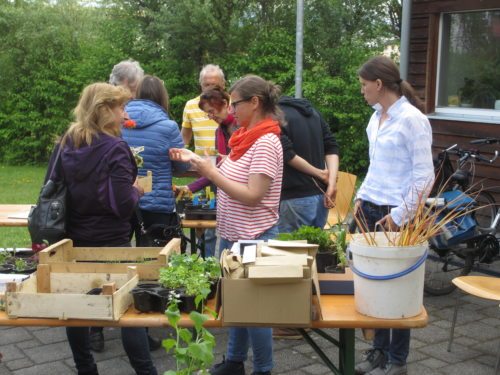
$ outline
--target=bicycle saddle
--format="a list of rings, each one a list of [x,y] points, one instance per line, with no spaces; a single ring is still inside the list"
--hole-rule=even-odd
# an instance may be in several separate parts
[[[469,177],[469,173],[465,171],[461,170],[458,170],[454,172],[451,177],[451,180],[456,182],[457,183],[462,186],[466,186],[468,185]]]

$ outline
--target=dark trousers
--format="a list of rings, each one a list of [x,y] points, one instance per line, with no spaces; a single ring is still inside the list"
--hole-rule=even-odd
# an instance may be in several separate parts
[[[152,360],[150,353],[147,333],[145,328],[121,328],[122,343],[131,365],[138,375],[158,375]],[[73,356],[78,375],[98,375],[97,367],[90,350],[90,327],[67,327],[66,330],[68,340]],[[131,247],[130,243],[125,243],[118,247]],[[102,327],[92,327],[93,330],[102,330]],[[105,247],[109,244],[102,244],[101,247]],[[82,244],[78,244],[75,246],[82,246]]]
[[[390,362],[400,365],[405,364],[409,353],[410,337],[410,329],[376,329],[373,345],[375,349],[379,349],[383,351]],[[361,222],[365,224],[365,230],[373,231],[381,229],[379,227],[375,228],[375,223],[381,219],[389,213],[393,206],[380,206],[370,202],[364,201],[361,202],[360,211],[357,215]]]
[[[145,328],[121,328],[122,343],[131,365],[138,375],[158,375],[150,355],[148,340]],[[90,342],[89,327],[67,327],[66,330],[68,340],[74,359],[78,375],[97,375],[98,373],[96,364],[90,350]]]

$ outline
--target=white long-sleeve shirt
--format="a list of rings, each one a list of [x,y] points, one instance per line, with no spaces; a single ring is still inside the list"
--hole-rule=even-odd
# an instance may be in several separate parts
[[[370,163],[367,175],[358,192],[356,198],[371,202],[378,205],[386,205],[397,206],[391,210],[391,216],[396,224],[400,225],[410,217],[422,194],[426,194],[430,191],[434,178],[434,172],[431,147],[432,143],[432,131],[428,119],[403,96],[394,103],[387,111],[388,119],[379,127],[381,115],[381,106],[378,104],[374,106],[375,111],[370,120],[366,130],[369,141],[369,153]]]

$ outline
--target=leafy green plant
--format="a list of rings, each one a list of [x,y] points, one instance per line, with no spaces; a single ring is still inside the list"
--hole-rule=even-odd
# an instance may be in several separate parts
[[[335,238],[335,250],[337,257],[338,264],[337,265],[339,268],[344,269],[348,266],[348,261],[346,253],[347,245],[347,231],[345,227],[341,224],[337,224],[331,228],[331,232]]]
[[[330,231],[326,231],[321,228],[308,226],[302,226],[295,231],[288,233],[281,233],[277,236],[279,240],[307,240],[308,243],[314,244],[318,244],[318,252],[326,253],[335,251],[335,244],[330,235]]]
[[[216,344],[215,337],[202,325],[209,319],[209,315],[193,311],[189,313],[189,318],[193,324],[194,330],[193,334],[189,328],[184,328],[179,325],[182,317],[178,307],[179,300],[173,297],[170,301],[165,313],[168,319],[170,326],[175,330],[175,338],[170,338],[162,341],[163,347],[166,349],[167,353],[172,352],[176,360],[176,370],[170,370],[164,373],[164,375],[190,375],[196,372],[199,374],[208,374],[208,370],[214,361],[214,356],[213,352]],[[197,305],[202,304],[202,311],[207,311],[215,318],[217,313],[203,306],[203,302],[209,292],[196,295],[195,302]]]

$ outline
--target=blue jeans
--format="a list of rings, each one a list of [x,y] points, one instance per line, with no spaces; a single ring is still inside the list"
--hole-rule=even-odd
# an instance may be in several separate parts
[[[121,328],[122,343],[131,365],[138,375],[157,375],[157,371],[151,359],[147,334],[145,328]],[[68,340],[74,359],[78,375],[97,375],[98,373],[96,364],[90,350],[90,342],[89,327],[67,327],[66,330]]]
[[[207,229],[204,231],[205,249],[205,257],[215,256],[216,244],[217,238],[215,229]]]
[[[395,364],[401,365],[405,364],[409,353],[410,337],[410,329],[376,329],[373,345],[374,348],[382,350],[389,361]],[[360,208],[362,213],[357,215],[361,222],[366,224],[366,229],[371,231],[375,230],[375,223],[391,212],[392,206],[379,206],[367,201],[362,201]]]
[[[227,359],[231,361],[240,362],[246,361],[249,346],[251,345],[253,354],[253,372],[262,372],[271,371],[273,367],[273,341],[271,328],[259,328],[233,327],[229,329],[229,336],[227,350]],[[264,240],[273,239],[277,236],[278,232],[277,226],[273,226],[255,239]],[[233,242],[221,237],[219,246],[220,254],[225,249],[231,249]]]
[[[325,226],[328,214],[328,210],[324,205],[323,194],[305,197],[283,200],[280,203],[280,209],[279,214],[280,218],[278,224],[279,233],[289,233],[304,225],[322,228]]]

